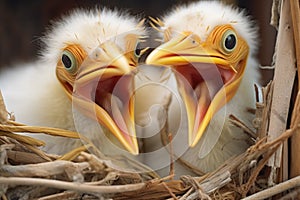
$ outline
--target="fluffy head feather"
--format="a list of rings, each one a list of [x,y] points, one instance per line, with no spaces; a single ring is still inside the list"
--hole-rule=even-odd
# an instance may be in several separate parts
[[[59,58],[63,49],[70,44],[79,44],[86,51],[88,56],[99,44],[111,39],[125,52],[125,36],[128,34],[134,34],[140,36],[145,34],[144,28],[136,25],[140,22],[135,18],[126,13],[115,10],[104,9],[103,9],[83,10],[79,9],[72,12],[68,15],[64,16],[58,21],[53,23],[52,27],[43,39],[42,39],[46,46],[45,50],[42,53],[44,59],[48,62],[57,61]]]
[[[171,35],[179,33],[183,31],[188,31],[192,32],[196,34],[203,40],[205,40],[214,27],[218,25],[229,24],[247,41],[250,48],[250,53],[253,54],[257,51],[258,41],[257,28],[251,20],[250,17],[245,16],[245,12],[231,6],[227,6],[219,2],[213,1],[202,1],[198,2],[192,3],[191,4],[178,7],[174,9],[170,12],[162,17],[163,24],[164,24],[161,28],[163,31],[169,29]]]

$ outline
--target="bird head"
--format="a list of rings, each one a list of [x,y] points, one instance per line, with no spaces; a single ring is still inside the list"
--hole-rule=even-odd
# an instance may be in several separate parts
[[[127,15],[114,11],[104,9],[90,11],[78,10],[54,24],[53,28],[45,39],[47,47],[44,56],[48,61],[53,63],[56,68],[56,75],[64,90],[67,95],[73,103],[73,106],[83,114],[99,123],[110,131],[127,150],[133,154],[138,154],[138,146],[135,132],[134,119],[133,78],[139,55],[141,52],[137,46],[144,34],[144,29],[140,23],[135,19]]]
[[[165,16],[162,20],[152,18],[152,24],[161,34],[163,44],[153,50],[147,58],[146,63],[153,65],[162,65],[171,67],[174,72],[179,90],[184,102],[187,113],[189,132],[189,144],[192,148],[199,142],[209,123],[218,110],[231,100],[236,93],[244,75],[248,57],[254,53],[256,49],[256,29],[252,27],[252,24],[244,14],[236,9],[217,2],[208,2],[202,1],[185,6],[178,7]]]

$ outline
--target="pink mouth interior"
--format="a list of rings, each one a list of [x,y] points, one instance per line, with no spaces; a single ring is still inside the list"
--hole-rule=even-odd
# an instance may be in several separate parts
[[[130,143],[132,143],[130,133],[133,131],[129,129],[132,125],[130,119],[130,99],[132,94],[133,86],[133,79],[132,75],[126,75],[122,76],[114,76],[109,78],[97,79],[91,81],[83,85],[76,85],[76,89],[75,94],[88,101],[93,102],[100,107],[105,110],[114,122],[121,132],[123,137]],[[101,119],[97,119],[101,124]],[[89,108],[92,110],[95,108]]]
[[[126,76],[117,76],[103,80],[100,79],[97,85],[95,92],[95,103],[104,109],[110,116],[116,124],[121,131],[128,142],[130,142],[130,127],[132,122],[130,120],[130,102],[132,87],[132,78],[131,74]]]
[[[184,88],[184,92],[192,98],[196,109],[195,114],[196,114],[195,119],[195,123],[194,131],[197,131],[202,121],[206,114],[208,109],[214,98],[221,89],[227,84],[233,80],[235,74],[232,70],[224,69],[224,67],[213,64],[207,63],[192,63],[185,65],[179,65],[174,68],[177,73],[177,79],[179,83]],[[200,103],[200,98],[202,98],[202,103]]]

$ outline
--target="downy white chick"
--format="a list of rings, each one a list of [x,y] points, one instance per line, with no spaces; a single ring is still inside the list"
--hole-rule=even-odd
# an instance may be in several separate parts
[[[44,38],[40,38],[44,45],[41,53],[43,57],[35,62],[5,69],[0,74],[0,88],[3,94],[8,110],[14,112],[18,122],[30,125],[47,126],[77,131],[95,143],[101,151],[111,154],[116,154],[129,152],[134,155],[139,154],[134,122],[134,107],[132,95],[134,88],[134,75],[140,51],[135,49],[145,33],[144,28],[136,18],[115,10],[103,9],[95,9],[93,10],[76,10],[54,23]],[[83,144],[79,141],[67,138],[63,138],[41,135],[36,137],[45,140],[46,144],[45,150],[50,153],[63,154]]]
[[[153,19],[164,43],[158,47],[147,57],[146,64],[150,65],[165,66],[172,69],[173,74],[170,78],[170,85],[175,85],[183,101],[182,110],[178,110],[171,106],[169,110],[169,122],[170,132],[174,134],[181,134],[180,138],[173,141],[173,152],[185,166],[197,172],[208,172],[214,170],[230,157],[244,152],[249,146],[250,136],[231,124],[228,118],[229,114],[233,114],[247,124],[251,124],[254,117],[248,110],[255,107],[254,83],[258,81],[259,76],[257,68],[258,64],[255,58],[258,42],[257,29],[245,13],[236,8],[214,1],[202,1],[175,8],[162,17],[162,20]],[[177,173],[184,172],[178,169]],[[179,123],[183,124],[178,128]]]

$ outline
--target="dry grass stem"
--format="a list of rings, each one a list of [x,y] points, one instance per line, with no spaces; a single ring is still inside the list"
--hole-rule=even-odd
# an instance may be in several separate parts
[[[43,133],[54,136],[57,136],[71,138],[79,139],[80,138],[78,133],[76,132],[54,128],[48,127],[43,127],[25,126],[18,126],[6,125],[0,124],[0,130],[10,132],[18,132],[37,133]]]
[[[282,192],[287,191],[290,189],[297,187],[300,187],[300,176],[298,177],[296,177],[284,182],[280,183],[279,184],[272,187],[264,190],[262,191],[245,198],[242,200],[255,200],[266,199],[271,197]]]
[[[90,185],[71,182],[62,181],[46,179],[39,178],[35,178],[13,177],[0,177],[0,184],[7,185],[20,185],[37,186],[41,186],[50,188],[54,188],[68,190],[85,193],[96,194],[120,193],[128,192],[137,190],[142,188],[146,186],[146,184],[144,183],[131,184],[121,185],[99,186]]]

